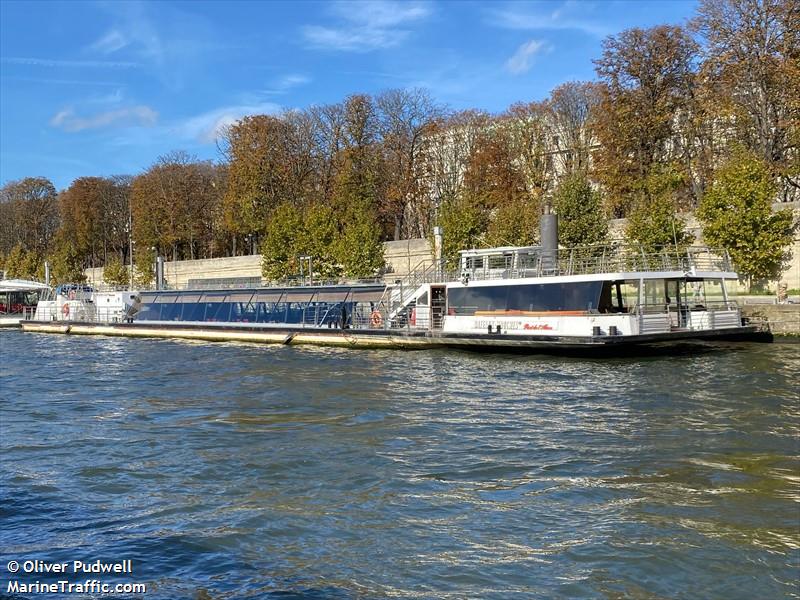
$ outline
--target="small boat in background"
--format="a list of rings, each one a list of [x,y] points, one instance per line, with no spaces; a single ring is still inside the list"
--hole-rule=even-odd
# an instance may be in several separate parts
[[[40,300],[46,297],[50,290],[48,285],[34,281],[18,279],[1,279],[0,284],[0,327],[19,327],[21,320],[25,317],[25,313],[34,309]]]

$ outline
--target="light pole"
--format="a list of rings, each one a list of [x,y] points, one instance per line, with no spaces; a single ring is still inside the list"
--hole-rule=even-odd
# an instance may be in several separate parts
[[[127,230],[129,241],[129,261],[130,265],[129,274],[129,290],[133,289],[133,272],[134,267],[133,252],[132,227],[132,213],[129,199],[129,218],[127,226]]]

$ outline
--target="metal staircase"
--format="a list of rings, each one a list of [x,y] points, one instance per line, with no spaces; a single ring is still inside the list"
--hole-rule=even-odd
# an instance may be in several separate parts
[[[381,304],[385,309],[387,316],[385,323],[388,328],[401,328],[409,326],[412,312],[416,306],[416,298],[419,294],[421,286],[441,280],[441,269],[437,269],[437,265],[425,260],[416,266],[413,270],[396,284],[387,286]]]

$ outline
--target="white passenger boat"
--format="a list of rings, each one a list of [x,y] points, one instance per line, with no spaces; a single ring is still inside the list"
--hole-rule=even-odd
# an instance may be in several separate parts
[[[771,341],[771,335],[760,326],[745,323],[727,285],[738,280],[726,252],[694,247],[648,254],[625,247],[605,248],[557,249],[553,246],[511,247],[461,251],[459,269],[450,273],[439,262],[393,284],[358,283],[318,286],[276,286],[238,289],[141,291],[121,293],[112,310],[102,311],[103,296],[92,292],[87,298],[60,294],[53,304],[41,304],[34,317],[21,325],[25,331],[251,341],[271,343],[416,348],[441,347],[607,355],[702,341]]]
[[[39,300],[43,298],[50,288],[45,284],[34,281],[18,279],[1,279],[0,284],[0,327],[20,327],[20,322],[24,317],[26,310],[30,310],[36,307]]]

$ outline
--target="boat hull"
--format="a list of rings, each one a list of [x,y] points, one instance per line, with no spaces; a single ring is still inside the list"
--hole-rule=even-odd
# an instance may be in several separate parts
[[[448,333],[427,331],[370,329],[360,330],[316,328],[266,327],[221,324],[211,325],[147,323],[100,323],[53,321],[24,321],[21,326],[25,332],[160,338],[174,338],[207,341],[233,341],[290,345],[313,345],[358,348],[389,348],[408,349],[457,348],[469,350],[526,353],[544,353],[605,356],[634,353],[639,354],[642,350],[670,352],[676,346],[689,347],[696,343],[723,342],[772,342],[772,335],[756,326],[747,326],[710,330],[678,331],[640,335],[594,336],[564,336]]]

